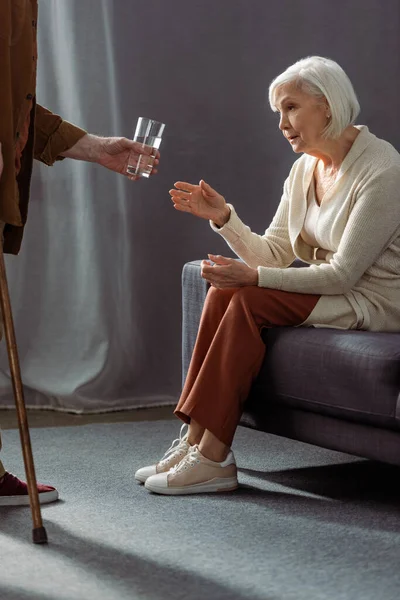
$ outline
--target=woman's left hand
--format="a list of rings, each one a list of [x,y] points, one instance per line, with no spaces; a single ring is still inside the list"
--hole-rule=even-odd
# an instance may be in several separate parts
[[[257,269],[252,268],[243,263],[231,258],[224,257],[219,255],[208,254],[209,258],[216,264],[212,265],[210,261],[203,260],[201,264],[201,276],[209,282],[213,287],[220,288],[224,288],[250,286],[258,286],[258,273]]]

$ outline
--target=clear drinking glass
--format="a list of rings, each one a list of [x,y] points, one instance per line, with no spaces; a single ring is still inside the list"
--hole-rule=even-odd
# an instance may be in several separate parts
[[[138,120],[133,140],[142,144],[143,147],[147,146],[153,148],[159,149],[162,139],[162,135],[166,124],[144,117],[139,117]],[[150,175],[153,168],[155,156],[141,155],[138,158],[136,166],[128,163],[127,172],[131,175],[148,178]],[[132,158],[134,155],[132,152],[131,154]]]

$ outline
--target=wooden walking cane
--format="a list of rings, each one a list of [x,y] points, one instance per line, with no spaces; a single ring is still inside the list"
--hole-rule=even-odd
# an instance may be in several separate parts
[[[18,419],[21,442],[26,475],[33,522],[33,542],[39,544],[47,543],[47,534],[45,528],[43,527],[35,472],[27,415],[21,378],[19,361],[8,286],[5,267],[3,249],[3,245],[0,239],[0,300],[7,346],[8,355]]]

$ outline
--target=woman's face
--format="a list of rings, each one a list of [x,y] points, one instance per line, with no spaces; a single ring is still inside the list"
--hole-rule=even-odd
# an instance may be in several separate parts
[[[279,127],[284,135],[291,145],[294,152],[298,153],[302,152],[311,154],[319,149],[324,142],[321,134],[328,122],[329,108],[326,101],[306,93],[299,88],[294,81],[278,87],[275,93],[275,105],[280,115]]]

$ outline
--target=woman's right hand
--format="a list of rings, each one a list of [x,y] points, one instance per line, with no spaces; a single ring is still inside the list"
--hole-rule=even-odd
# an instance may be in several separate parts
[[[230,210],[225,200],[226,199],[205,182],[201,180],[198,186],[184,182],[178,182],[174,184],[176,188],[169,191],[175,209],[185,212],[188,212],[196,216],[212,221],[221,227],[229,220]]]

